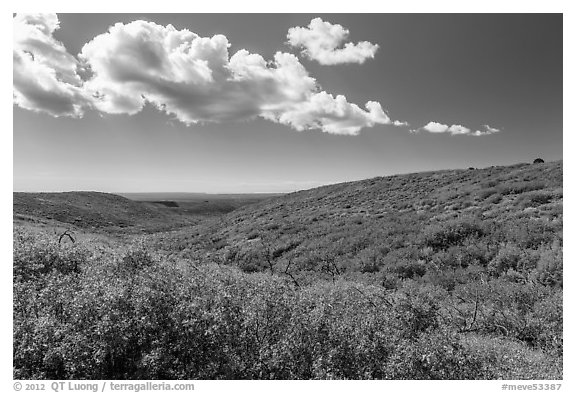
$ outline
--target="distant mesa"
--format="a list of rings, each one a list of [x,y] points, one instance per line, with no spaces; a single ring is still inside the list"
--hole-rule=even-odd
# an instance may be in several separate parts
[[[535,164],[544,163],[545,161],[541,158],[537,158],[532,162]]]

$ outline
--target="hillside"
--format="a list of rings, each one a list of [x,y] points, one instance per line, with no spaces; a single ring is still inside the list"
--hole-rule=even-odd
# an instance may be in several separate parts
[[[539,253],[552,247],[562,247],[562,161],[542,164],[522,164],[481,169],[453,170],[392,176],[327,186],[286,195],[233,211],[211,226],[177,232],[167,237],[159,236],[158,246],[194,258],[205,258],[207,253],[214,262],[237,265],[247,272],[269,270],[284,271],[287,265],[305,280],[315,277],[331,278],[341,274],[372,276],[395,265],[420,263],[414,269],[421,272],[434,265],[456,264],[463,268],[472,265],[487,265],[503,246],[518,248],[520,254]]]
[[[105,229],[109,232],[125,228],[137,231],[144,230],[165,230],[191,223],[183,216],[179,216],[166,209],[151,204],[138,202],[113,194],[94,192],[33,193],[22,193],[14,192],[13,197],[13,209],[14,219],[18,221],[38,222],[58,225],[67,224],[79,228],[91,230]]]
[[[177,221],[163,221],[168,231],[126,236],[111,242],[107,237],[113,227],[103,227],[99,235],[61,244],[53,234],[21,225],[14,228],[14,379],[323,379],[518,379],[547,380],[563,378],[563,309],[562,162],[547,163],[399,175],[321,187],[261,201],[224,214],[180,227]],[[90,206],[82,194],[59,200],[34,196],[32,201],[15,194],[15,210],[36,217],[54,217],[59,211],[67,212],[60,219],[95,217],[88,222],[137,222],[174,208],[168,206],[138,205],[121,197],[89,194]]]
[[[27,223],[80,228],[84,230],[106,233],[147,233],[160,232],[191,225],[232,211],[240,207],[258,202],[275,196],[278,194],[199,194],[177,193],[156,193],[124,194],[120,195],[97,192],[26,193],[17,192],[13,194],[13,211],[15,223]]]

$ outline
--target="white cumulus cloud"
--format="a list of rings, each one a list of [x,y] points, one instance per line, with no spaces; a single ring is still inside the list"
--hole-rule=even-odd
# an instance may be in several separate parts
[[[335,134],[357,134],[361,128],[393,123],[378,103],[368,102],[363,110],[340,95],[335,98],[321,89],[294,54],[278,52],[269,63],[261,55],[241,50],[229,57],[230,44],[225,36],[201,37],[187,30],[177,30],[172,25],[162,26],[151,22],[137,21],[128,24],[117,24],[85,45],[80,54],[80,58],[94,74],[84,85],[96,98],[94,105],[102,112],[136,114],[148,102],[185,123],[243,120],[259,116],[269,120],[288,125],[298,130],[316,129]]]
[[[318,128],[327,133],[345,135],[357,135],[363,127],[371,127],[376,124],[393,124],[378,102],[370,101],[365,104],[366,111],[362,109],[355,104],[347,102],[346,97],[342,95],[334,96],[323,91],[312,95],[307,99],[281,111],[266,113],[264,117],[277,122],[291,126],[300,131]]]
[[[57,117],[62,116],[78,117],[82,116],[84,107],[88,104],[88,100],[82,87],[83,81],[77,73],[78,61],[68,53],[62,43],[54,39],[53,34],[59,27],[59,22],[57,16],[53,14],[18,14],[14,18],[13,75],[13,89],[14,103],[22,108],[38,112],[46,113]]]
[[[179,30],[171,25],[164,26],[151,22],[139,20],[127,24],[117,23],[84,45],[77,58],[68,53],[63,44],[53,37],[54,31],[60,27],[56,14],[18,15],[14,17],[15,40],[14,45],[14,103],[22,108],[47,113],[54,116],[81,117],[86,109],[91,108],[103,113],[132,115],[141,111],[147,103],[186,124],[246,120],[260,117],[300,130],[317,129],[334,134],[358,134],[362,128],[371,127],[377,124],[406,125],[399,121],[392,121],[377,102],[369,101],[362,107],[350,102],[342,95],[334,96],[322,90],[294,54],[277,52],[272,60],[266,61],[261,55],[242,49],[231,55],[229,39],[223,35],[203,37],[186,29]],[[78,73],[78,68],[84,71],[84,80]]]
[[[350,63],[362,63],[369,58],[373,58],[379,45],[364,41],[356,43],[344,43],[349,35],[349,30],[338,24],[332,24],[319,18],[311,19],[310,24],[306,27],[294,27],[289,29],[287,37],[289,45],[297,48],[301,48],[303,55],[310,59],[318,62],[323,65],[332,65]]]
[[[461,125],[449,125],[436,122],[430,122],[419,129],[411,130],[412,133],[417,133],[422,130],[432,133],[448,133],[452,135],[470,135],[477,136],[488,135],[500,132],[500,130],[489,126],[484,124],[484,130],[479,130],[473,131],[469,128]]]

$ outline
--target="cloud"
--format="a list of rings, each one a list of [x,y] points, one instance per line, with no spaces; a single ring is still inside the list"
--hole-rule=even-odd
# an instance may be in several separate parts
[[[332,95],[322,91],[311,96],[306,100],[295,105],[289,109],[276,113],[266,114],[264,117],[282,124],[290,125],[297,130],[302,131],[308,129],[318,128],[327,133],[345,135],[357,135],[363,127],[371,127],[376,124],[394,124],[384,111],[379,103],[370,100],[365,106],[366,110],[359,108],[356,104],[348,103],[345,96],[339,95],[335,97]]]
[[[52,14],[18,14],[14,18],[13,75],[13,89],[14,103],[22,108],[38,112],[46,113],[56,117],[62,116],[79,117],[83,116],[83,108],[89,103],[82,86],[83,82],[77,73],[78,61],[68,53],[62,43],[54,39],[52,35],[59,27],[58,17]]]
[[[93,75],[85,84],[85,88],[95,97],[94,106],[103,112],[135,114],[148,102],[186,124],[205,122],[247,120],[257,116],[292,127],[297,130],[319,129],[331,134],[356,134],[363,128],[381,124],[393,124],[377,102],[368,102],[363,110],[340,94],[336,98],[320,89],[317,83],[293,54],[277,52],[270,63],[261,56],[242,49],[230,57],[228,51],[230,45],[226,36],[201,37],[187,30],[177,30],[172,25],[164,26],[144,21],[136,21],[125,25],[120,23],[111,27],[107,33],[99,35],[83,47],[79,57],[90,69]]]
[[[449,126],[440,123],[434,122],[429,122],[428,124],[423,127],[422,128],[422,129],[432,133],[443,133],[448,131]]]
[[[277,52],[271,61],[266,61],[262,56],[242,49],[230,56],[228,38],[223,35],[202,37],[186,29],[179,30],[170,25],[164,26],[151,22],[139,20],[126,24],[118,23],[85,44],[77,58],[68,53],[63,44],[54,38],[53,33],[60,27],[56,14],[19,14],[14,17],[14,103],[22,108],[56,116],[82,117],[86,109],[94,109],[103,113],[132,115],[140,112],[147,103],[186,124],[228,121],[241,121],[260,117],[300,130],[319,129],[326,133],[356,135],[363,128],[379,124],[406,125],[399,121],[392,121],[377,102],[369,101],[361,108],[341,95],[334,96],[322,90],[316,81],[293,54]]]
[[[501,131],[500,129],[494,128],[488,125],[483,125],[484,129],[485,127],[485,132],[484,130],[483,134],[492,134],[497,133]]]
[[[242,49],[231,55],[229,39],[223,35],[202,37],[186,29],[179,30],[171,25],[166,26],[140,20],[125,24],[116,24],[84,45],[77,58],[68,53],[63,44],[52,35],[60,26],[55,14],[19,14],[14,17],[13,80],[14,103],[22,108],[55,116],[81,117],[88,108],[104,113],[133,115],[139,112],[148,104],[186,124],[248,120],[259,117],[302,131],[313,129],[336,135],[356,135],[364,128],[379,125],[408,126],[407,122],[391,119],[378,102],[368,101],[363,107],[348,101],[344,95],[335,95],[323,91],[294,54],[277,52],[271,60],[264,59],[261,55]],[[291,28],[288,35],[290,44],[303,47],[306,55],[324,64],[335,64],[339,62],[361,62],[374,55],[378,45],[347,45],[337,50],[350,33],[340,25],[334,25],[317,18],[312,20],[308,28]],[[431,122],[411,132],[425,132],[478,136],[495,134],[501,131],[486,124],[481,130],[474,130],[462,125]],[[372,48],[366,52],[360,48]]]
[[[469,134],[471,130],[468,128],[461,125],[454,125],[448,126],[448,125],[436,122],[430,122],[420,129],[432,133],[449,133],[452,135],[456,135]]]
[[[492,134],[499,133],[500,131],[500,129],[494,128],[488,125],[483,125],[484,130],[477,130],[471,133],[470,135],[477,136],[491,135]]]
[[[419,129],[415,129],[410,131],[412,133],[417,133],[420,131],[426,131],[432,133],[448,133],[452,135],[468,135],[477,136],[488,135],[500,132],[500,130],[486,125],[483,126],[485,130],[483,131],[478,130],[474,131],[467,127],[460,125],[448,125],[436,122],[430,122]]]
[[[367,58],[373,58],[378,48],[378,44],[373,44],[367,41],[359,42],[355,44],[351,43],[345,43],[343,47],[339,48],[349,36],[349,30],[338,24],[332,24],[329,22],[325,22],[320,18],[316,18],[311,20],[310,24],[306,27],[294,27],[289,29],[287,37],[289,45],[298,48],[302,48],[302,54],[308,58],[316,61],[323,65],[332,65],[350,63],[357,63],[362,64]]]

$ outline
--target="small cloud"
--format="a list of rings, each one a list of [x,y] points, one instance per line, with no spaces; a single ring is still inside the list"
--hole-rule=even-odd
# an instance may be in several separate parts
[[[448,132],[453,135],[463,135],[468,134],[472,131],[470,129],[461,125],[452,125],[448,128]]]
[[[421,128],[424,130],[433,133],[443,133],[448,131],[449,126],[447,125],[435,122],[430,122],[423,127]]]
[[[492,134],[497,133],[501,131],[500,129],[494,128],[488,125],[483,125],[486,131],[485,133],[490,134]]]
[[[364,41],[355,44],[351,43],[345,43],[343,47],[340,47],[349,35],[349,30],[338,24],[332,24],[319,18],[311,19],[310,24],[306,27],[294,27],[289,29],[287,37],[289,46],[302,49],[302,54],[308,58],[316,61],[323,65],[331,65],[351,63],[357,63],[362,64],[366,59],[374,57],[379,45]]]
[[[448,125],[436,122],[430,122],[419,129],[410,130],[411,133],[417,133],[422,130],[427,131],[431,133],[448,133],[452,135],[466,135],[479,136],[493,134],[501,131],[500,130],[486,125],[482,126],[486,129],[483,131],[477,130],[473,132],[470,128],[460,125]]]
[[[498,133],[502,130],[495,128],[494,128],[488,125],[483,125],[484,129],[483,131],[477,130],[473,133],[472,134],[472,135],[477,136],[491,135],[492,134]]]

